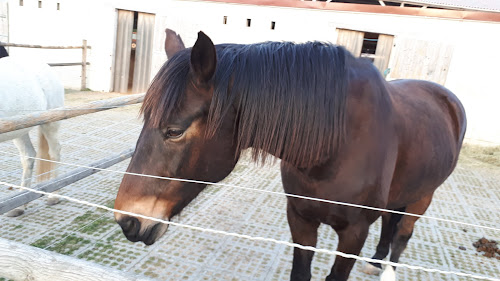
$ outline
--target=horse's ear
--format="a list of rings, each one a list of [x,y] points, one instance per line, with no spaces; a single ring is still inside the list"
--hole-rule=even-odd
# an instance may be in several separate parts
[[[212,79],[215,72],[217,60],[216,55],[216,50],[214,45],[211,39],[204,33],[200,31],[198,34],[198,38],[195,44],[192,49],[191,54],[191,70],[194,75],[195,81],[199,84],[205,84]]]
[[[185,49],[184,43],[183,42],[180,36],[176,32],[172,30],[167,28],[165,31],[166,35],[165,44],[165,51],[168,59],[169,59],[178,52]]]

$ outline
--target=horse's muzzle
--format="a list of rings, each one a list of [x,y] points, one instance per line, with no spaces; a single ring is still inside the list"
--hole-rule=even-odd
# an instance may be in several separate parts
[[[158,223],[146,223],[146,225],[142,224],[139,219],[129,216],[123,216],[116,220],[121,227],[124,234],[129,241],[134,242],[142,241],[147,245],[153,245],[166,231],[169,225]]]

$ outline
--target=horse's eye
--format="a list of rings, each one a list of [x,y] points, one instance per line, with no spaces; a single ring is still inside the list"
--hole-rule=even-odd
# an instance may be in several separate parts
[[[173,129],[167,129],[165,136],[170,139],[175,139],[179,138],[184,134],[184,130],[179,129],[175,129],[171,128]]]

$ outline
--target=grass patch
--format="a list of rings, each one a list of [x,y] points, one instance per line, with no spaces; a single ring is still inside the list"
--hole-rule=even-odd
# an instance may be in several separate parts
[[[56,237],[52,235],[48,235],[41,238],[30,244],[32,246],[44,249],[45,248],[53,241]]]
[[[77,236],[73,234],[66,237],[64,239],[49,247],[48,247],[53,241],[57,239],[52,233],[39,239],[31,244],[31,246],[49,250],[49,251],[53,251],[61,254],[70,255],[74,253],[77,250],[86,245],[90,243],[90,241],[83,238]]]
[[[90,234],[101,230],[106,226],[113,225],[114,227],[115,222],[114,220],[106,217],[103,217],[94,221],[80,230],[82,231],[80,232]]]
[[[87,211],[86,213],[80,216],[76,217],[73,221],[73,223],[75,223],[79,224],[88,222],[97,217],[94,212],[90,211]]]
[[[110,208],[114,208],[115,202],[115,200],[113,199],[109,201],[105,204],[105,206]]]
[[[71,236],[68,236],[63,240],[47,249],[61,254],[70,255],[72,254],[83,246],[90,243],[90,241],[80,237],[73,235],[69,235]]]

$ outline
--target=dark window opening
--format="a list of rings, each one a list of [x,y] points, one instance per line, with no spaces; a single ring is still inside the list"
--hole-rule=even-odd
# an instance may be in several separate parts
[[[273,20],[271,23],[271,30],[274,30],[275,28],[275,23]]]
[[[251,19],[247,19],[247,24],[246,22],[248,28],[249,27],[251,26]]]
[[[223,19],[223,24],[227,24],[227,16],[224,16]]]
[[[23,6],[24,4],[23,0],[19,0],[19,6]]]
[[[333,1],[328,1],[331,2],[348,3],[353,4],[359,4],[370,5],[381,6],[381,3],[377,0],[337,0]],[[401,2],[393,2],[389,0],[383,0],[384,5],[387,6],[408,7],[422,8],[425,5],[403,3],[405,4],[403,6]],[[317,0],[320,1],[325,2],[328,0]]]
[[[137,37],[138,17],[139,12],[134,12],[133,32],[132,34],[131,51],[130,60],[129,73],[128,84],[127,89],[128,87],[128,92],[132,92],[135,63],[136,51],[137,41]]]
[[[42,1],[38,1],[38,8],[42,8]]]
[[[371,33],[365,32],[364,35],[362,49],[361,53],[361,57],[367,58],[371,60],[373,62],[375,58],[375,54],[377,46],[379,35],[378,33]]]
[[[405,3],[404,7],[410,7],[421,8],[422,6],[423,5],[419,5],[409,4]]]
[[[60,10],[60,3],[57,3],[57,10]]]

